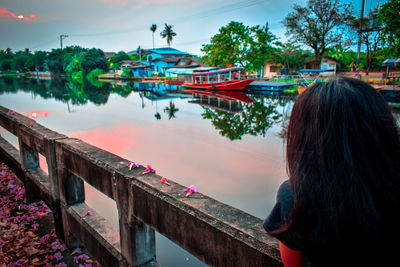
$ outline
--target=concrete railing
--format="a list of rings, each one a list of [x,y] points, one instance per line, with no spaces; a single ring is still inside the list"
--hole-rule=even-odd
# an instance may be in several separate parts
[[[129,171],[128,166],[129,161],[118,156],[90,145],[78,139],[68,137],[48,129],[26,117],[0,106],[0,126],[18,137],[19,151],[4,139],[0,137],[0,158],[24,183],[28,198],[38,198],[45,201],[53,212],[57,234],[71,247],[81,244],[104,266],[156,266],[155,239],[155,230],[162,234],[207,264],[214,266],[282,266],[279,251],[278,241],[267,235],[262,227],[262,220],[237,209],[222,203],[200,193],[197,198],[186,198],[183,185],[172,182],[170,187],[160,183],[160,176],[153,174],[142,174],[143,166]],[[84,181],[91,185],[99,191],[116,201],[119,217],[119,232],[106,220],[95,212],[90,216],[85,216],[90,209],[85,202]],[[48,175],[39,168],[39,153],[45,157],[48,165]]]

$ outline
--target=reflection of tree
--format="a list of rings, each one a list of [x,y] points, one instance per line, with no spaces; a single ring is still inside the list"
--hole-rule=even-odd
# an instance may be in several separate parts
[[[72,104],[77,105],[81,105],[85,104],[89,101],[97,105],[106,103],[111,92],[109,83],[104,84],[100,87],[97,87],[87,82],[81,83],[76,82],[73,80],[66,80],[56,76],[53,76],[51,80],[45,81],[38,81],[34,79],[0,79],[0,93],[7,92],[16,92],[19,90],[26,92],[31,92],[35,95],[38,95],[45,99],[53,98],[60,101],[65,102],[71,101]]]
[[[117,85],[113,84],[112,87],[112,92],[117,94],[125,98],[131,94],[132,92],[132,86],[133,82],[132,84],[131,82],[126,85]]]
[[[171,118],[175,118],[175,113],[180,110],[174,106],[176,105],[172,102],[172,99],[169,104],[169,106],[164,109],[164,112],[168,114],[168,119],[170,120]]]
[[[201,115],[205,119],[210,119],[215,128],[218,129],[220,134],[227,137],[231,140],[240,140],[242,136],[247,134],[256,136],[261,135],[265,136],[268,129],[282,120],[282,114],[277,109],[278,106],[283,106],[283,101],[279,98],[254,98],[255,102],[243,106],[243,112],[234,114],[219,110],[215,110],[210,108],[204,108],[205,112]]]
[[[93,86],[92,84],[88,83],[84,83],[84,87],[83,88],[89,100],[90,101],[96,105],[105,104],[107,103],[111,90],[110,88],[110,84],[108,83],[103,84],[101,87]]]

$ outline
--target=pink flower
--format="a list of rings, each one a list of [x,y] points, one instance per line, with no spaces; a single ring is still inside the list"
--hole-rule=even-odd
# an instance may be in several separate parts
[[[133,162],[129,162],[128,166],[130,171],[131,170],[133,169],[131,168],[135,168],[139,167],[139,164]]]
[[[56,252],[54,255],[54,258],[58,261],[60,261],[63,257],[61,253],[60,252]]]
[[[70,254],[72,255],[77,254],[81,254],[82,253],[81,248],[77,248]]]
[[[150,166],[152,165],[147,165],[147,168],[141,173],[144,174],[151,173],[155,173],[155,170]]]
[[[79,260],[81,260],[85,261],[89,259],[89,258],[86,254],[82,254],[82,255],[77,256],[73,258],[74,262],[77,263],[78,263]]]
[[[87,214],[86,212],[85,216],[89,216],[93,215],[93,212],[89,210],[88,212],[87,210]]]
[[[192,194],[198,192],[196,187],[193,185],[192,185],[187,188],[183,190],[186,192],[188,193],[184,196],[187,197],[188,197]]]
[[[68,266],[64,263],[62,262],[58,264],[58,267],[66,267]]]
[[[13,110],[9,110],[8,113],[10,115],[15,115],[15,112]]]
[[[171,185],[168,181],[168,179],[164,177],[162,177],[160,181],[160,182],[169,186]]]

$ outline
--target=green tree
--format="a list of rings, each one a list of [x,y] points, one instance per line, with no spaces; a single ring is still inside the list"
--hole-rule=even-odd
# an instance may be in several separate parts
[[[156,24],[152,24],[150,28],[150,31],[152,31],[152,35],[153,45],[153,50],[154,48],[154,34],[157,29],[157,25]]]
[[[269,31],[267,23],[264,27],[259,26],[249,27],[240,22],[231,21],[227,26],[220,28],[218,33],[211,38],[210,44],[203,45],[201,51],[207,54],[201,59],[211,66],[230,67],[239,65],[249,70],[255,70],[264,66],[266,59],[271,57],[275,49],[271,46],[277,38]]]
[[[160,34],[162,37],[167,39],[167,43],[169,47],[172,42],[174,36],[176,36],[176,33],[172,30],[173,26],[165,23],[165,27],[163,31]]]
[[[8,48],[4,50],[0,50],[0,70],[5,71],[11,70],[12,68],[12,63],[14,55],[11,49],[9,48]]]
[[[378,17],[379,22],[383,23],[383,27],[382,31],[384,40],[389,46],[390,57],[396,58],[400,56],[400,0],[391,0],[382,5],[379,10]]]
[[[282,23],[286,28],[286,33],[290,39],[294,39],[298,43],[303,44],[311,48],[314,53],[315,67],[319,67],[320,62],[328,47],[338,44],[342,39],[343,35],[340,29],[349,23],[348,22],[351,18],[352,10],[350,5],[346,5],[340,4],[339,0],[308,0],[306,7],[295,4],[292,12],[287,15]]]
[[[28,70],[34,71],[37,66],[39,70],[42,71],[44,70],[44,64],[47,58],[47,52],[43,51],[35,51],[33,55],[28,59],[27,66],[30,69]]]
[[[247,59],[249,63],[247,70],[255,70],[262,69],[262,78],[264,75],[264,68],[266,60],[272,58],[276,51],[276,48],[273,47],[272,44],[276,44],[277,37],[270,32],[268,26],[267,22],[266,25],[262,27],[258,25],[250,28],[250,33],[252,33],[252,38],[249,39],[250,43],[250,53],[247,53]]]
[[[85,76],[92,70],[97,68],[100,69],[105,70],[103,71],[108,72],[109,68],[109,65],[106,58],[105,59],[104,52],[100,49],[92,48],[87,51],[83,56],[81,63],[84,77]]]
[[[230,67],[237,65],[245,66],[246,64],[245,54],[250,50],[250,32],[249,27],[240,22],[231,21],[228,25],[220,28],[218,33],[211,38],[210,44],[202,45],[201,51],[207,54],[201,59],[211,66]]]
[[[51,52],[49,52],[48,56],[45,62],[45,69],[49,71],[53,74],[54,74],[58,75],[63,73],[63,52],[62,50],[58,48],[59,49],[52,49]]]
[[[302,50],[299,45],[295,45],[291,42],[288,42],[284,44],[281,44],[275,53],[273,59],[274,62],[280,63],[286,67],[289,71],[289,73],[293,73],[293,71],[296,71],[300,69],[303,64],[305,60],[305,56],[310,53],[307,51]]]
[[[123,60],[129,60],[131,59],[129,55],[126,52],[122,51],[118,51],[113,57],[109,59],[110,63],[112,63],[112,68],[117,69],[121,68],[119,63]],[[111,64],[110,65],[111,67]]]

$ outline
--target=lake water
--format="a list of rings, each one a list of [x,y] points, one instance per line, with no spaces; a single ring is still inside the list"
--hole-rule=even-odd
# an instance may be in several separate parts
[[[69,136],[79,138],[88,143],[145,166],[149,164],[162,176],[186,186],[195,185],[200,192],[260,218],[265,218],[272,208],[279,185],[286,179],[284,156],[285,146],[283,136],[284,130],[294,99],[293,97],[250,92],[218,95],[201,92],[185,92],[177,86],[151,83],[120,83],[77,84],[60,80],[45,81],[10,79],[2,78],[0,82],[0,105],[26,115],[36,118],[37,122],[51,129]],[[200,261],[161,235],[157,234],[156,245],[158,262],[163,266],[205,266]],[[116,206],[114,202],[102,196],[89,186],[85,185],[87,196],[86,202],[111,222],[114,226],[118,227]],[[16,146],[17,139],[0,128],[0,134]]]

